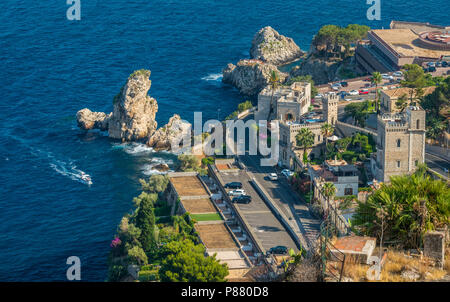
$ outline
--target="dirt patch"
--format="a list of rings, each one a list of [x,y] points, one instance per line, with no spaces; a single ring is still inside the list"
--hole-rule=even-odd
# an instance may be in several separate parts
[[[186,211],[192,214],[211,213],[215,213],[217,212],[210,199],[202,198],[203,199],[199,199],[183,200],[181,201]]]
[[[198,224],[194,226],[197,231],[202,241],[208,249],[223,248],[236,248],[238,247],[231,235],[227,229],[224,224],[220,223],[221,224]]]
[[[170,178],[170,181],[175,188],[177,192],[180,197],[187,196],[199,196],[208,195],[207,191],[206,191],[201,182],[198,178],[197,176],[183,176],[181,177],[174,177]]]

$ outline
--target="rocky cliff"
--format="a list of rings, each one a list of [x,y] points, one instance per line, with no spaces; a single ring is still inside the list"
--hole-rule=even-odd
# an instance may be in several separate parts
[[[158,109],[158,105],[156,100],[147,94],[151,86],[150,74],[150,70],[141,70],[132,74],[129,78],[127,82],[122,88],[120,92],[114,99],[114,109],[110,119],[108,131],[111,138],[121,139],[125,141],[133,141],[145,138],[154,133],[157,127],[157,123],[155,120],[156,113]]]
[[[168,123],[163,127],[159,128],[154,134],[149,137],[147,144],[148,145],[156,150],[171,150],[171,144],[173,140],[179,140],[183,135],[191,133],[191,124],[187,122],[182,120],[177,113],[170,118]]]
[[[276,71],[280,77],[280,81],[283,81],[288,75],[280,72],[275,65],[262,62],[261,60],[241,60],[235,65],[230,63],[223,71],[223,75],[222,82],[235,86],[243,95],[256,95],[265,87],[269,84],[269,81],[272,71]]]
[[[359,75],[354,58],[355,57],[351,57],[344,60],[333,60],[317,57],[313,54],[310,54],[300,65],[295,67],[291,70],[289,74],[289,78],[292,78],[303,75],[311,75],[314,82],[318,85],[325,84],[334,81],[355,77]]]
[[[280,65],[289,63],[301,57],[304,54],[296,44],[293,39],[279,34],[276,30],[269,26],[267,26],[258,31],[253,38],[250,54],[252,59],[257,59],[275,65]]]
[[[126,83],[122,88],[119,94],[114,97],[113,106],[113,112],[108,114],[101,112],[93,112],[86,108],[79,111],[76,114],[78,126],[84,130],[99,129],[103,131],[108,131],[109,137],[126,141],[144,141],[156,149],[161,150],[171,150],[170,142],[178,135],[181,135],[190,130],[190,124],[181,120],[179,116],[175,115],[170,119],[168,124],[157,130],[157,123],[155,119],[158,108],[157,100],[147,95],[152,83],[149,78],[151,73],[149,70],[139,70],[130,75]]]

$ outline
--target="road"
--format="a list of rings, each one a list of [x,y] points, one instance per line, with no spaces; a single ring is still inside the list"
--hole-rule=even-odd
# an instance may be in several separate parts
[[[293,229],[299,231],[298,235],[303,237],[303,241],[310,246],[312,242],[316,239],[320,231],[320,220],[313,217],[305,203],[301,202],[299,196],[290,187],[285,177],[279,176],[279,181],[271,181],[265,178],[270,173],[277,173],[276,169],[273,167],[261,166],[260,163],[261,156],[252,156],[246,155],[239,158],[246,165],[248,170],[253,173],[256,179],[264,188],[270,196],[283,212],[285,216],[289,219],[289,223],[294,226]]]
[[[222,178],[225,183],[232,182],[241,182],[246,193],[252,197],[252,201],[248,204],[235,204],[247,221],[250,227],[261,244],[266,251],[275,246],[282,245],[292,249],[298,253],[298,249],[294,241],[278,219],[274,215],[252,186],[248,174],[241,170],[238,172],[219,172]]]
[[[443,169],[447,169],[447,171],[450,171],[450,163],[449,159],[445,159],[441,156],[437,156],[428,152],[426,152],[425,157],[425,161],[428,167],[432,170],[436,172],[447,179],[448,181],[449,177],[449,173]]]

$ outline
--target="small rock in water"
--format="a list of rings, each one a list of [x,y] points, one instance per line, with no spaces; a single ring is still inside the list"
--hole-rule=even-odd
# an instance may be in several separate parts
[[[160,172],[165,172],[169,170],[170,170],[170,168],[167,164],[163,163],[161,164],[157,164],[159,165],[154,166],[154,169],[159,171]]]

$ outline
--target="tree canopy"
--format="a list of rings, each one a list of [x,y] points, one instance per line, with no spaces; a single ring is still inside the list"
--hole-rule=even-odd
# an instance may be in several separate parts
[[[392,240],[399,240],[407,247],[417,248],[421,246],[422,238],[426,231],[432,230],[449,224],[450,204],[450,189],[445,182],[433,179],[429,176],[423,173],[423,168],[413,175],[393,176],[390,184],[383,184],[381,188],[368,198],[367,202],[363,203],[359,202],[356,213],[353,217],[352,222],[362,233],[372,236],[378,236],[381,232],[380,228],[381,222],[378,214],[381,208],[387,214],[384,222],[387,226],[386,237]]]
[[[161,281],[166,282],[224,282],[225,278],[228,274],[228,269],[226,264],[220,264],[218,260],[211,256],[205,257],[205,247],[200,244],[196,245],[191,241],[187,239],[180,241],[173,241],[169,243],[162,248],[162,252],[163,258],[159,272]]]

